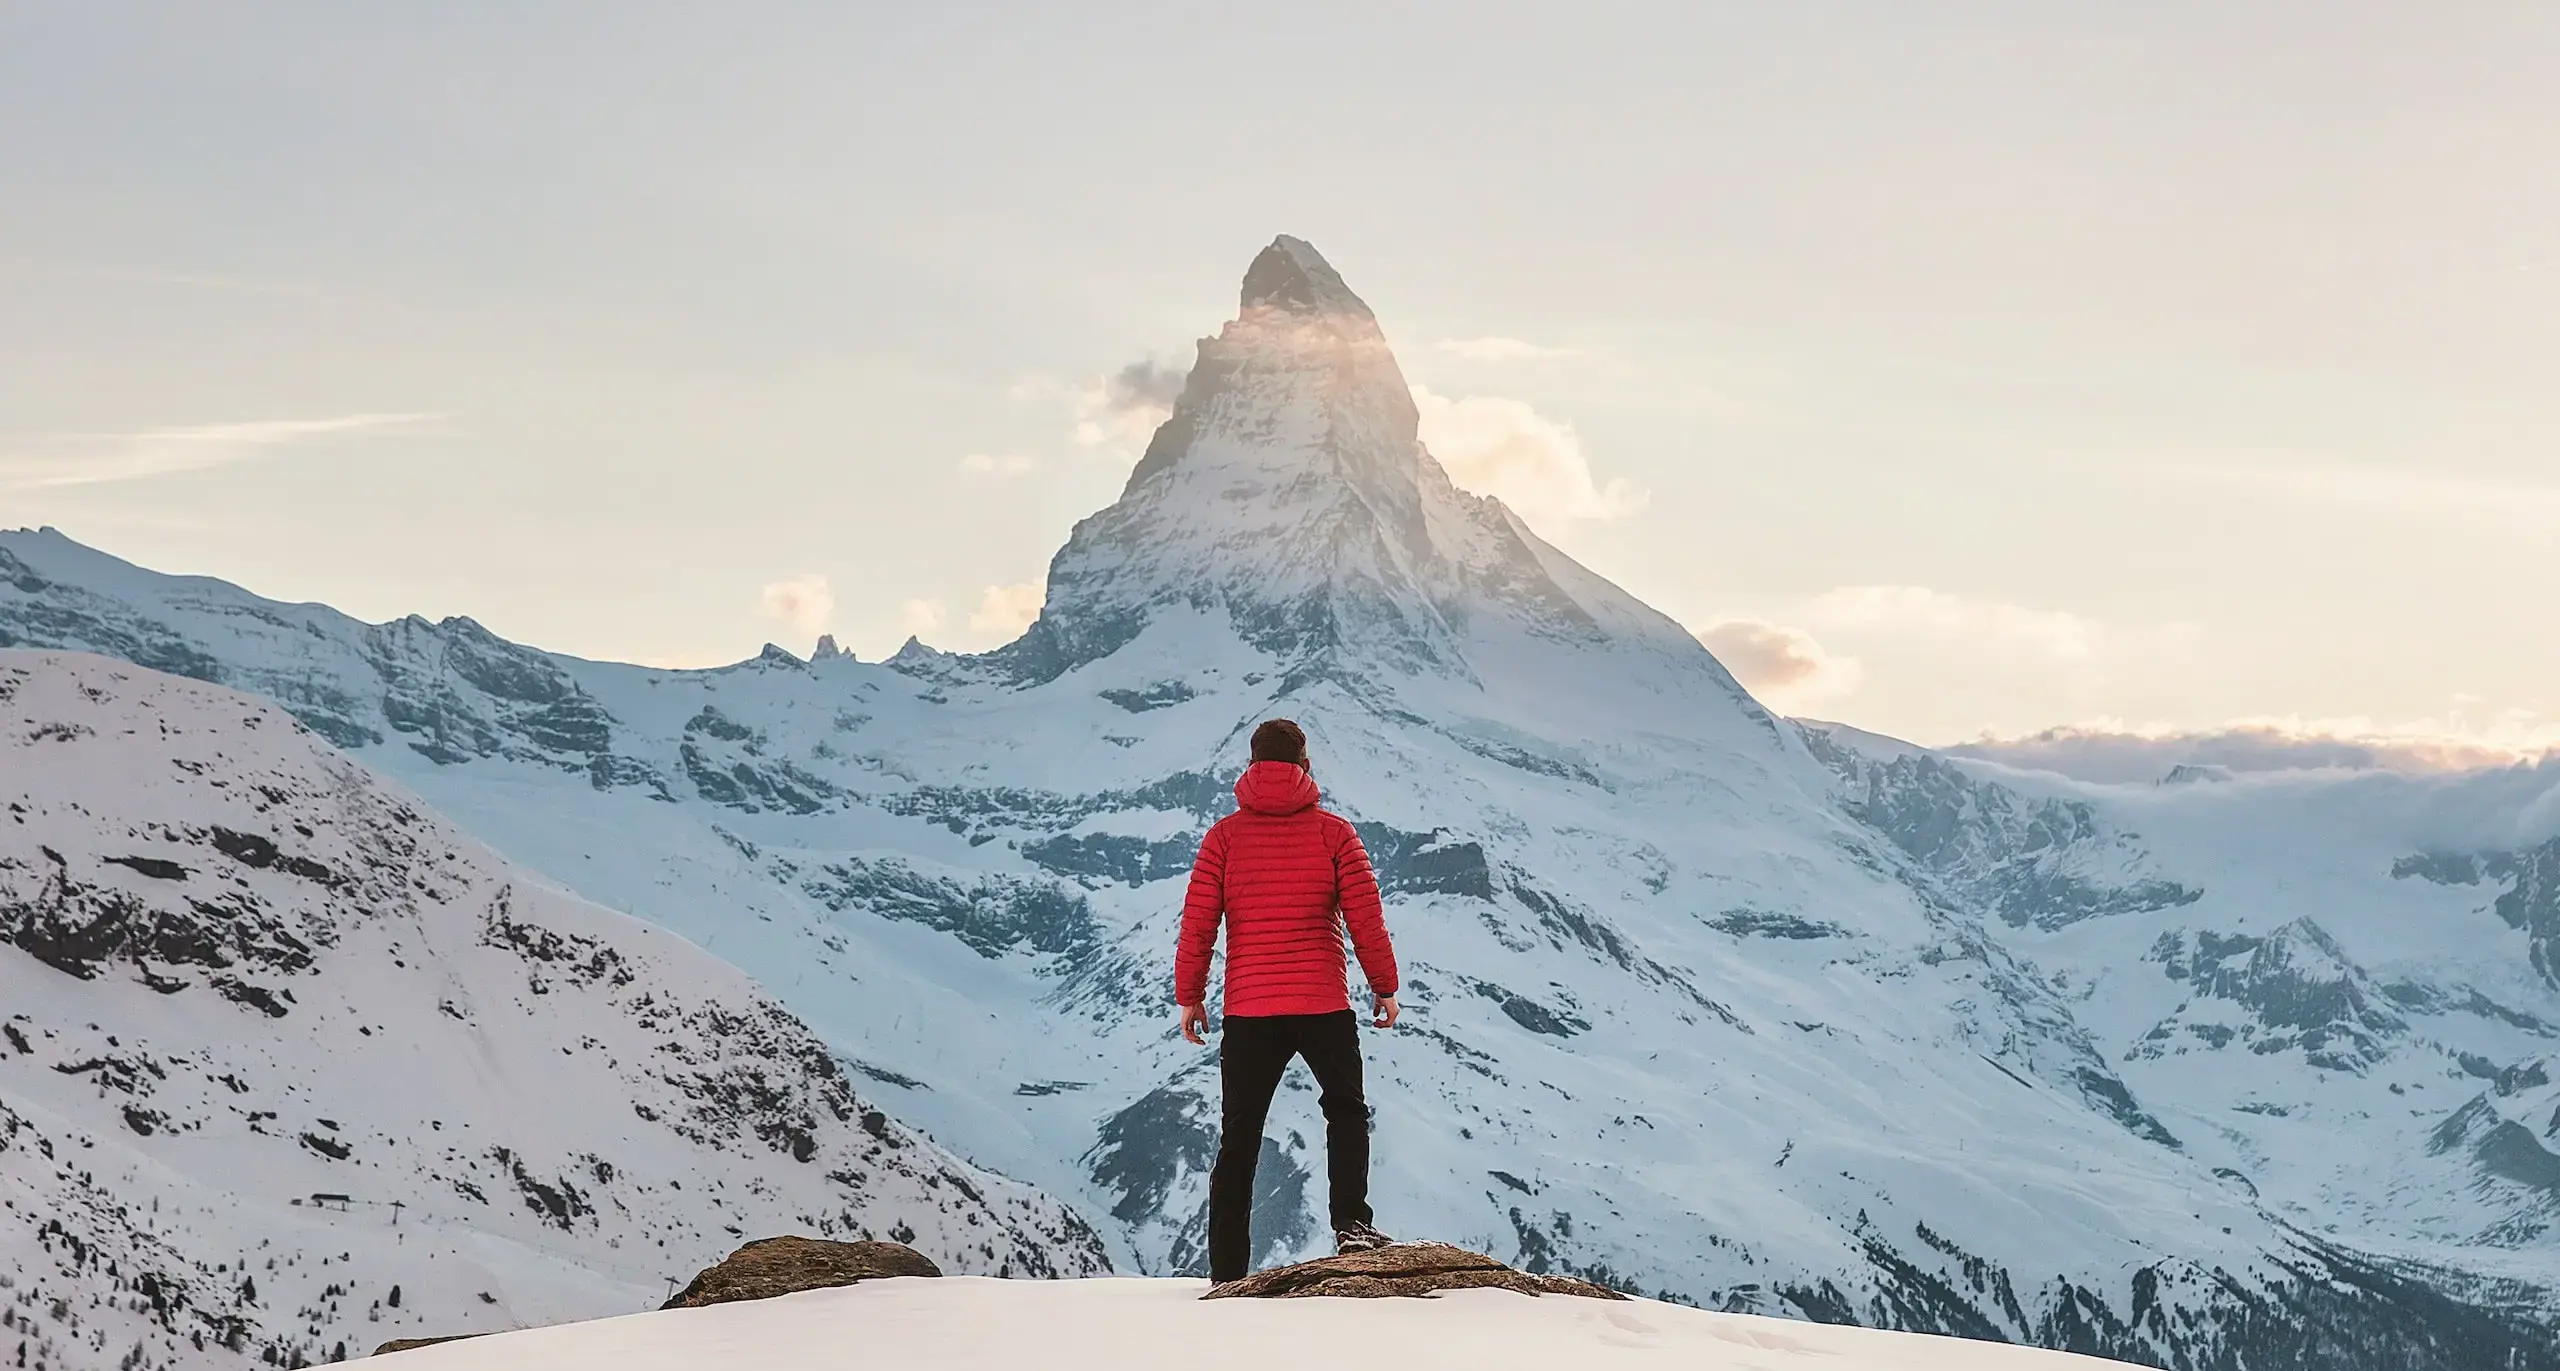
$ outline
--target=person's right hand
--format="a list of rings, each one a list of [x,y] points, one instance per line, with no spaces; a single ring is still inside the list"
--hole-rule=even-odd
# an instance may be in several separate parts
[[[1180,1025],[1183,1036],[1192,1044],[1205,1045],[1205,1033],[1208,1028],[1208,1018],[1204,1004],[1180,1005]]]

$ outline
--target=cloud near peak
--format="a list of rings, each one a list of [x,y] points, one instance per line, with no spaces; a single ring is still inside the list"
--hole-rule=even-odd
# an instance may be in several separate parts
[[[948,610],[943,600],[937,597],[907,599],[901,603],[899,615],[900,627],[910,636],[921,638],[938,632],[948,620]]]
[[[1699,639],[1748,690],[1782,712],[1794,712],[1815,701],[1837,699],[1855,692],[1864,679],[1864,668],[1857,659],[1833,654],[1808,631],[1750,618],[1724,619],[1694,632]]]
[[[1096,447],[1114,443],[1143,446],[1169,417],[1187,378],[1187,371],[1149,358],[1130,363],[1089,383],[1077,399],[1076,441],[1083,446]]]
[[[1550,521],[1605,521],[1632,515],[1646,503],[1648,494],[1620,476],[1597,482],[1572,425],[1542,415],[1523,401],[1497,397],[1447,398],[1418,385],[1411,388],[1420,416],[1421,441],[1461,488],[1495,497],[1533,524]]]
[[[767,584],[761,589],[761,603],[765,616],[788,624],[803,637],[810,637],[825,631],[832,620],[836,606],[835,597],[827,577],[816,574],[804,575]]]
[[[1015,584],[985,586],[961,626],[958,642],[938,641],[952,626],[953,614],[948,600],[939,596],[916,598],[901,602],[898,615],[899,628],[906,634],[947,650],[974,651],[999,646],[1020,637],[1036,620],[1045,602],[1045,584],[1034,581]]]
[[[991,585],[984,588],[978,605],[969,618],[969,627],[978,633],[991,635],[1008,642],[1020,636],[1037,618],[1045,602],[1045,586],[1038,581],[1010,585]]]

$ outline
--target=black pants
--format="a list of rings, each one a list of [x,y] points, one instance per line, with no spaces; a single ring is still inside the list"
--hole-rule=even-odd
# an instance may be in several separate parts
[[[1367,1202],[1370,1116],[1364,1097],[1356,1015],[1348,1008],[1327,1014],[1224,1017],[1221,1051],[1223,1109],[1220,1147],[1211,1178],[1208,1233],[1211,1279],[1220,1283],[1246,1275],[1251,1246],[1250,1225],[1255,1173],[1269,1106],[1293,1056],[1304,1056],[1320,1088],[1320,1106],[1326,1120],[1331,1220],[1336,1229],[1373,1218]]]

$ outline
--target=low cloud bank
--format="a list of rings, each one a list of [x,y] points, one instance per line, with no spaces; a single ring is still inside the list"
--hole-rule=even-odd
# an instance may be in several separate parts
[[[2478,733],[2424,725],[2385,727],[2365,721],[2244,720],[2211,731],[2138,728],[2112,722],[2067,726],[2018,737],[1988,737],[1938,750],[1949,754],[2058,773],[2094,783],[2156,782],[2180,766],[2216,768],[2236,774],[2307,770],[2380,770],[2416,774],[2496,769],[2560,758],[2560,723],[2516,718]]]

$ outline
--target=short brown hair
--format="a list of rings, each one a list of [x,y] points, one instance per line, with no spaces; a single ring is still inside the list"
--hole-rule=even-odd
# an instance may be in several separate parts
[[[1294,721],[1276,717],[1260,724],[1251,736],[1251,759],[1256,762],[1275,761],[1304,765],[1308,759],[1306,735]]]

